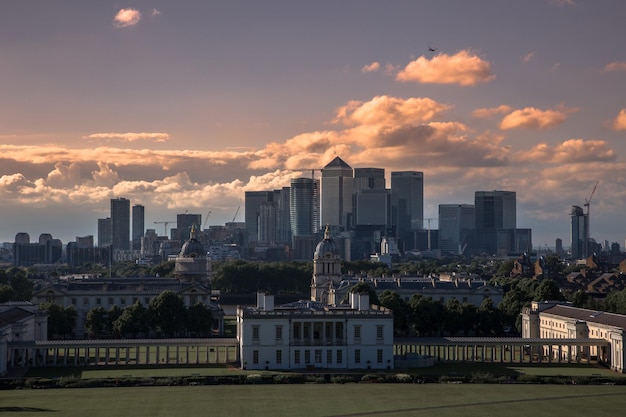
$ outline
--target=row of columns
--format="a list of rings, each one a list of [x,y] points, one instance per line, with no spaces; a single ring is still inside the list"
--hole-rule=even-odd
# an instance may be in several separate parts
[[[434,357],[436,361],[485,362],[514,363],[590,363],[590,355],[575,354],[583,349],[578,345],[548,345],[527,347],[520,344],[435,344],[431,345],[417,344],[404,344],[402,345],[394,345],[394,355],[404,355],[412,353],[421,355]],[[598,357],[598,361],[602,360]]]
[[[141,346],[111,347],[83,347],[77,346],[71,347],[9,348],[8,361],[8,367],[33,366],[86,366],[109,365],[170,364],[206,364],[229,363],[237,360],[238,350],[236,345],[230,346],[184,345],[176,346],[145,345]]]

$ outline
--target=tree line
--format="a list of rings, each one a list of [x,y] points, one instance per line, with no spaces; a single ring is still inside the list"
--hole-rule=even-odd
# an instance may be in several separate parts
[[[89,338],[134,338],[142,335],[160,337],[207,337],[211,335],[212,319],[211,310],[202,302],[186,308],[182,299],[172,291],[166,290],[150,301],[146,308],[139,300],[134,304],[123,308],[114,305],[108,310],[100,306],[89,310],[85,319],[85,329]],[[72,306],[64,307],[53,302],[44,302],[40,307],[48,313],[48,336],[49,340],[72,338],[78,315],[76,311]]]

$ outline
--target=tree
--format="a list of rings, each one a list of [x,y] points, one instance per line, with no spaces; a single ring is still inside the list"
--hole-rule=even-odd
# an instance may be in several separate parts
[[[147,322],[147,310],[138,299],[134,304],[123,309],[121,315],[112,323],[114,333],[123,336],[128,336],[135,337],[140,333],[147,333],[149,329]]]
[[[477,311],[475,330],[476,330],[477,336],[496,336],[501,334],[503,329],[502,327],[501,312],[494,308],[493,301],[488,297],[483,300]]]
[[[534,300],[536,301],[559,300],[563,300],[564,297],[561,293],[559,288],[554,281],[550,279],[545,279],[547,280],[542,280],[535,290],[534,295]]]
[[[40,309],[44,310],[48,315],[48,339],[63,339],[72,334],[75,327],[78,314],[76,310],[71,306],[65,308],[62,306],[53,302],[45,302],[40,305]]]
[[[393,311],[394,331],[397,334],[406,334],[409,328],[410,314],[410,310],[408,304],[401,298],[397,292],[389,290],[384,290],[378,298],[378,300],[380,305],[390,309]]]
[[[120,317],[123,311],[119,306],[113,305],[107,313],[106,330],[106,334],[118,336],[119,338],[120,334],[115,332],[114,325],[115,321]]]
[[[195,337],[203,337],[210,336],[212,325],[212,314],[210,309],[203,303],[198,303],[187,308],[186,321],[186,327],[190,336]]]
[[[0,303],[3,303],[11,301],[15,299],[15,292],[12,286],[7,284],[0,284]]]
[[[415,331],[419,336],[438,335],[442,330],[444,311],[444,307],[442,303],[438,301],[434,301],[429,297],[425,297],[420,294],[415,294],[409,302],[409,305],[412,323]]]
[[[98,306],[88,311],[85,320],[85,329],[90,337],[97,338],[102,337],[107,333],[108,321],[107,312],[102,306]]]
[[[13,301],[30,301],[32,298],[32,293],[34,286],[33,281],[27,278],[25,274],[21,272],[12,277],[10,280],[11,285],[15,292]]]
[[[184,327],[186,313],[184,304],[182,299],[172,291],[166,290],[150,301],[149,310],[150,321],[155,331],[162,336],[167,337],[176,336],[179,330]]]

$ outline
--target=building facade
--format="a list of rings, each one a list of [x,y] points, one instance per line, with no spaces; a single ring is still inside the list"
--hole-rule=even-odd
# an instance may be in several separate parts
[[[506,246],[504,243],[499,244],[503,239],[507,239],[515,232],[516,226],[516,193],[512,191],[494,191],[475,191],[475,216],[476,238],[477,250],[489,254],[501,254],[505,255],[514,249]],[[502,232],[502,230],[508,230],[512,232]]]
[[[130,201],[125,198],[116,198],[110,200],[111,222],[111,231],[112,245],[114,250],[130,250]]]
[[[424,221],[424,205],[423,200],[424,178],[423,172],[411,171],[391,172],[391,204],[392,226],[395,231],[395,235],[405,250],[417,249],[417,240],[416,235],[418,231],[423,229]]]
[[[137,251],[141,251],[141,239],[144,235],[145,231],[145,207],[142,205],[132,205],[132,249]]]
[[[321,188],[321,218],[322,224],[327,224],[334,228],[341,230],[347,230],[350,226],[353,210],[352,204],[354,184],[354,178],[353,169],[339,157],[336,157],[322,169]]]
[[[448,254],[463,255],[468,248],[470,253],[474,248],[475,222],[475,206],[470,204],[440,204],[438,221],[439,227],[438,239],[439,239],[438,247],[443,254]]]

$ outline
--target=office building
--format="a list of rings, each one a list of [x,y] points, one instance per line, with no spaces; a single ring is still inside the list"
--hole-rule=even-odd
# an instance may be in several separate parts
[[[322,217],[321,222],[339,230],[346,230],[349,228],[353,212],[352,207],[354,183],[353,169],[339,157],[336,157],[322,169],[321,188],[322,197],[321,201]]]
[[[110,200],[111,206],[111,215],[112,245],[114,250],[130,250],[130,201],[125,198],[116,198]]]
[[[143,205],[132,205],[132,250],[141,250],[141,239],[144,235],[145,229],[145,209]]]
[[[181,243],[185,242],[190,238],[191,234],[191,230],[195,225],[196,231],[199,231],[202,224],[202,218],[201,214],[192,214],[185,213],[181,214],[177,214],[176,230],[176,234],[175,239],[181,241]]]
[[[245,191],[245,220],[248,243],[257,242],[259,239],[258,233],[259,227],[259,217],[262,205],[273,205],[273,198],[274,194],[273,191]]]
[[[512,252],[515,248],[503,244],[499,244],[498,239],[504,235],[498,231],[502,229],[508,229],[513,230],[513,235],[516,228],[516,193],[512,191],[475,191],[475,210],[476,218],[475,223],[476,229],[477,247],[478,251],[490,254],[507,254],[505,252]]]
[[[378,226],[382,232],[385,232],[390,221],[390,192],[386,189],[384,168],[354,168],[353,224],[354,227],[363,226]]]
[[[438,246],[442,254],[464,255],[468,249],[470,253],[473,249],[473,245],[475,229],[475,206],[470,204],[440,204],[438,221],[439,227],[438,232]]]
[[[98,246],[100,247],[107,246],[112,244],[112,228],[111,217],[104,218],[98,219]]]
[[[423,229],[423,216],[424,206],[423,197],[424,177],[422,172],[410,171],[391,172],[391,203],[392,227],[398,240],[403,250],[409,250],[417,248],[416,236],[418,231]]]

